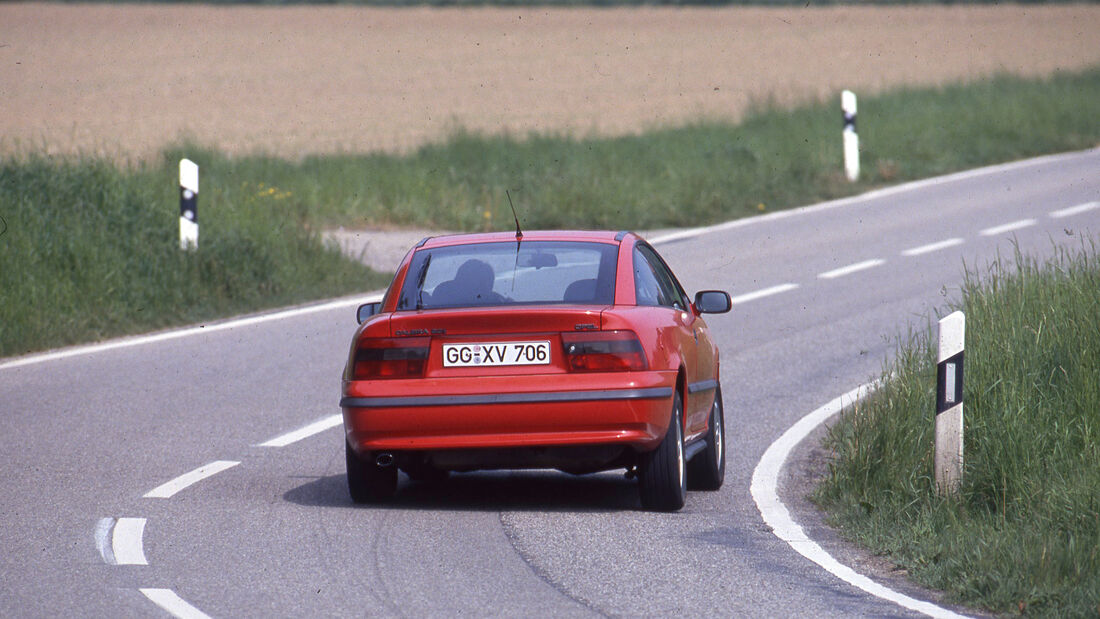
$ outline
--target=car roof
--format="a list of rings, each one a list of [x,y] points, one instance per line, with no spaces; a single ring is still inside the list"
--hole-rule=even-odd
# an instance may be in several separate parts
[[[523,231],[522,241],[554,241],[597,242],[615,244],[620,243],[627,235],[632,233],[616,231],[546,230]],[[476,233],[445,235],[425,238],[417,247],[427,249],[438,247],[494,242],[516,242],[516,235],[514,231],[502,232]]]

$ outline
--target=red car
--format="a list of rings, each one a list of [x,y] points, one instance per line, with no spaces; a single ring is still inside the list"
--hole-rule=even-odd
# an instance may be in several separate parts
[[[347,480],[352,499],[359,503],[387,498],[396,491],[399,468],[414,480],[443,478],[450,472],[486,469],[551,468],[578,475],[621,468],[638,479],[641,501],[648,510],[675,511],[683,506],[688,486],[715,491],[723,482],[725,464],[719,354],[701,314],[728,312],[732,306],[728,293],[715,290],[698,292],[692,302],[660,255],[638,235],[626,232],[518,232],[443,236],[422,240],[403,259],[381,303],[363,305],[345,370],[341,403],[346,439]]]

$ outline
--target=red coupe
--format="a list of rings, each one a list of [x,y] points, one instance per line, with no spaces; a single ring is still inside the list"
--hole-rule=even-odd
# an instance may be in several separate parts
[[[723,483],[725,463],[719,354],[701,314],[729,312],[732,304],[728,293],[709,289],[689,298],[661,256],[641,238],[631,232],[518,232],[442,236],[422,240],[404,257],[381,303],[363,305],[345,370],[341,403],[345,431],[348,487],[355,503],[384,499],[396,491],[399,468],[414,480],[443,478],[451,471],[552,467],[575,475],[622,468],[637,479],[643,507],[669,512],[682,508],[688,487],[715,491]]]

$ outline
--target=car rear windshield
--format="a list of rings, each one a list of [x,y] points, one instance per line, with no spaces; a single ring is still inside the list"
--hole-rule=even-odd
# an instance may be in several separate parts
[[[414,255],[404,282],[397,310],[486,306],[544,304],[589,304],[610,305],[613,300],[618,245],[589,242],[532,241],[528,242],[497,242],[461,245],[418,250]]]

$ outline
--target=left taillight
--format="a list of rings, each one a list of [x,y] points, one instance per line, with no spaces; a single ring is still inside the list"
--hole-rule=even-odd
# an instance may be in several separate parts
[[[403,378],[416,378],[424,375],[428,359],[430,346],[430,337],[422,338],[364,338],[359,341],[353,359],[352,380],[398,379]]]

